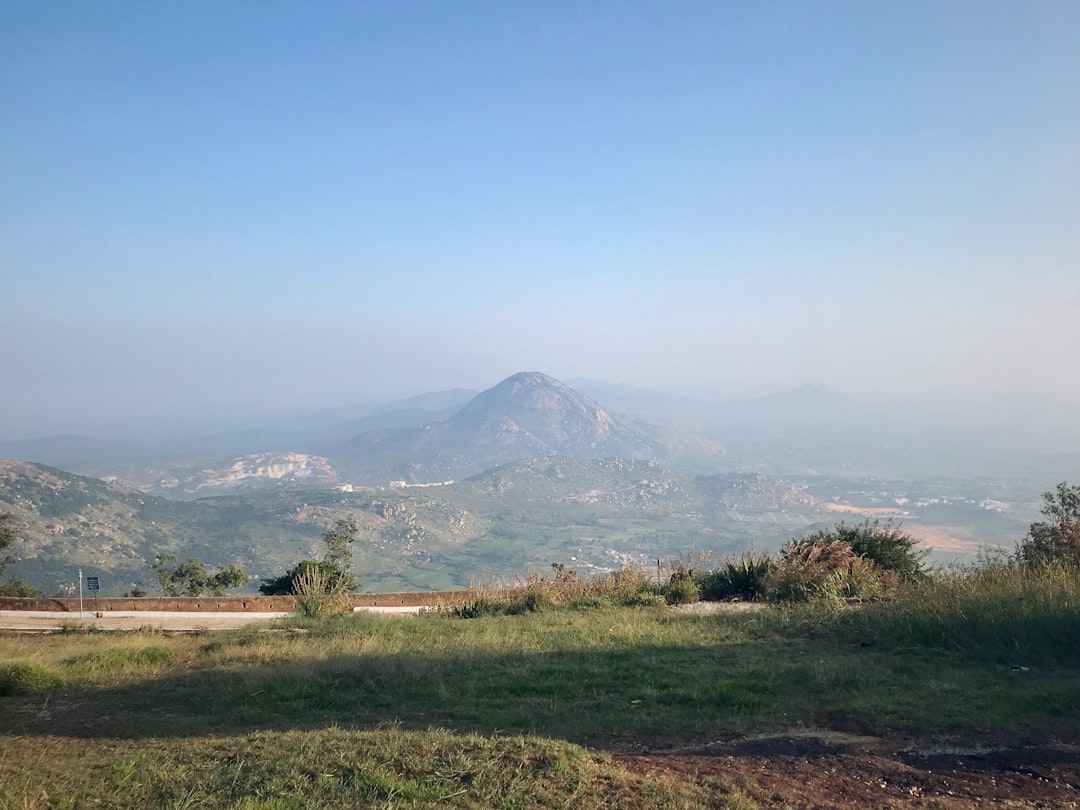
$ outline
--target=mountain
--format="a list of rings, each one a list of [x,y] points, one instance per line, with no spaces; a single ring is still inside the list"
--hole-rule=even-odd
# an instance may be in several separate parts
[[[159,458],[180,458],[185,456],[218,457],[274,453],[322,454],[359,434],[376,430],[416,426],[444,419],[454,414],[475,395],[475,391],[455,389],[447,391],[431,392],[377,405],[339,408],[293,417],[273,427],[233,431],[171,441],[168,445],[156,448]]]
[[[358,436],[328,454],[338,468],[352,473],[387,474],[404,481],[429,481],[457,478],[513,461],[555,455],[581,459],[617,457],[640,459],[671,459],[683,456],[719,458],[724,451],[717,445],[634,419],[615,415],[601,405],[553,378],[537,372],[521,372],[478,394],[449,418],[417,427],[369,432]]]

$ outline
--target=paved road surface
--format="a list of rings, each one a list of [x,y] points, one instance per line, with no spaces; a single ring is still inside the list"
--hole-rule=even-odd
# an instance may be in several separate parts
[[[35,631],[53,631],[72,626],[93,626],[106,630],[134,630],[145,627],[168,630],[225,629],[240,627],[252,623],[267,622],[289,616],[288,612],[215,612],[143,611],[104,611],[100,613],[85,610],[81,620],[78,612],[46,611],[17,611],[1,610],[0,615],[0,630]],[[354,613],[362,611],[414,616],[420,609],[416,607],[374,607],[370,608],[354,608]]]

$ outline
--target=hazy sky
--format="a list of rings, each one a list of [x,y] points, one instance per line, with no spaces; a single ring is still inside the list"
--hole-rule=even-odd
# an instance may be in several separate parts
[[[63,432],[99,433],[155,422],[240,424],[298,410],[368,402],[448,387],[486,387],[519,369],[715,395],[817,382],[871,394],[900,389],[916,399],[1036,409],[1080,403],[1080,2],[907,0],[891,2],[319,2],[54,2],[5,0],[0,9],[0,440]]]

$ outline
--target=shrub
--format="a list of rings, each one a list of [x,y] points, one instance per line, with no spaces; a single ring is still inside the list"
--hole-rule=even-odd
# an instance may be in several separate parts
[[[926,575],[923,564],[926,552],[919,548],[915,538],[902,530],[902,526],[888,521],[882,525],[878,520],[866,520],[861,523],[850,526],[842,522],[827,530],[819,531],[804,538],[803,541],[825,544],[837,541],[848,544],[856,555],[864,557],[871,561],[878,570],[895,572],[901,581],[915,581]]]
[[[451,605],[433,612],[468,618],[491,615],[516,615],[540,611],[554,607],[567,606],[577,609],[615,604],[627,605],[654,604],[657,598],[650,591],[651,587],[646,572],[629,566],[612,573],[587,578],[561,564],[552,564],[553,576],[546,577],[531,573],[518,580],[517,588],[504,588],[494,585],[471,588],[476,597],[461,605]]]
[[[768,554],[758,554],[751,551],[743,554],[739,559],[726,559],[719,568],[707,570],[695,576],[695,581],[699,587],[702,599],[708,601],[738,600],[751,601],[764,598],[766,589],[766,581],[774,566],[774,562]]]
[[[630,599],[639,594],[646,594],[651,592],[651,584],[647,575],[642,569],[631,566],[626,566],[612,573],[596,577],[589,582],[586,590],[588,595],[606,597],[616,601],[623,601]]]
[[[667,603],[672,605],[683,604],[691,604],[700,601],[700,591],[692,577],[674,579],[664,588],[663,595]]]
[[[926,575],[923,562],[927,552],[917,547],[917,539],[903,531],[900,524],[894,525],[891,521],[881,524],[876,520],[868,520],[853,526],[848,526],[842,522],[836,525],[834,529],[819,536],[825,539],[834,539],[847,542],[855,553],[872,561],[877,569],[895,572],[902,581],[915,581]]]
[[[846,599],[880,597],[896,587],[899,578],[896,573],[877,569],[869,558],[859,556],[848,543],[818,534],[792,541],[781,550],[781,559],[765,581],[769,600],[779,602],[842,601]]]

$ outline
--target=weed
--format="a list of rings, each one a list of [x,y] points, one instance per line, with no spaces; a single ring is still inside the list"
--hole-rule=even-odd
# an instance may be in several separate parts
[[[672,605],[691,604],[700,601],[700,591],[693,578],[688,577],[681,579],[674,579],[663,589],[663,595],[667,603]]]
[[[610,598],[603,596],[586,595],[573,599],[568,603],[568,607],[573,610],[582,611],[610,608],[613,604]]]
[[[623,598],[619,603],[623,606],[633,608],[653,608],[667,605],[665,597],[660,594],[649,592],[640,592]]]
[[[28,695],[58,687],[63,683],[63,677],[52,668],[32,662],[18,661],[0,665],[0,696]]]

